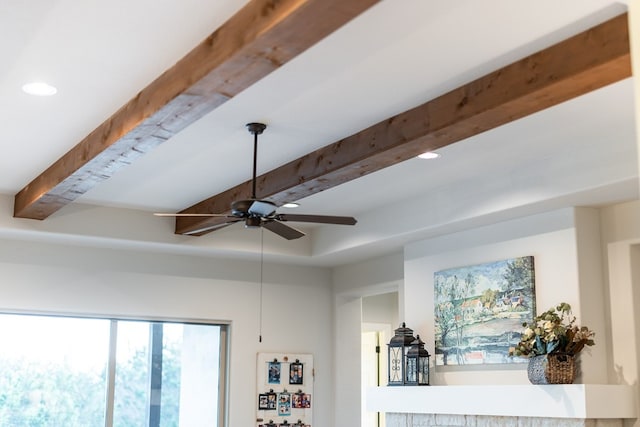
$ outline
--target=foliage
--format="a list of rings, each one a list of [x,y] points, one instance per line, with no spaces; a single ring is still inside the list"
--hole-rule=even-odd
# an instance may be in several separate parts
[[[533,257],[521,257],[509,261],[506,266],[506,269],[503,275],[504,282],[502,286],[503,290],[507,292],[513,292],[515,291],[527,293],[527,297],[531,297],[532,288],[528,285],[534,281]]]
[[[449,277],[436,276],[435,290],[436,294],[435,314],[436,326],[438,333],[436,334],[437,346],[439,348],[453,347],[457,349],[455,355],[459,363],[462,363],[462,355],[459,350],[462,344],[462,340],[464,335],[464,309],[463,304],[475,291],[476,285],[474,277],[470,274],[463,278],[460,278],[454,275]],[[445,360],[445,364],[449,355],[445,352],[443,356]]]
[[[495,302],[498,295],[498,291],[494,289],[485,289],[482,293],[480,297],[480,301],[484,304],[482,305],[488,307],[493,307],[495,306]]]
[[[98,426],[104,425],[106,394],[106,369],[98,369],[94,372],[78,369],[66,361],[59,363],[2,357],[0,361],[0,426],[21,427],[35,427],[56,426],[75,427]],[[116,385],[116,393],[114,417],[114,427],[137,427],[145,424],[147,407],[148,369],[148,354],[143,350],[135,352],[128,360],[120,360],[117,368],[119,381]],[[179,346],[174,343],[167,343],[163,350],[163,388],[161,426],[177,426],[179,421],[180,355]]]
[[[104,425],[105,378],[103,373],[92,373],[70,369],[67,363],[61,364],[4,358],[0,364],[0,425],[16,427],[29,426],[37,427],[44,426],[83,426]]]
[[[519,342],[515,347],[510,349],[510,355],[529,357],[546,354],[561,353],[572,355],[576,355],[586,346],[592,346],[596,343],[593,338],[595,334],[585,326],[576,326],[576,317],[571,315],[571,306],[567,303],[563,302],[537,316],[530,322],[523,323],[524,331]]]
[[[505,266],[502,276],[501,288],[502,304],[510,304],[511,306],[508,310],[512,312],[519,312],[524,316],[529,315],[533,316],[535,312],[534,269],[532,256],[526,256],[508,260]]]

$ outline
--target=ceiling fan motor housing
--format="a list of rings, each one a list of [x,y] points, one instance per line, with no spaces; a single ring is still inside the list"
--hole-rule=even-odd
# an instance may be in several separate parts
[[[256,216],[250,216],[245,219],[245,228],[260,228],[261,226],[261,218]]]

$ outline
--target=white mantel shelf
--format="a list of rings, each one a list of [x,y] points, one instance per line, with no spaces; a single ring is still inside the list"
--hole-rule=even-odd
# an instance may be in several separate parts
[[[568,418],[588,419],[637,418],[635,388],[631,386],[620,385],[571,384],[569,385],[488,385],[466,386],[377,387],[367,389],[367,410],[374,412],[428,414],[479,415],[522,417]]]

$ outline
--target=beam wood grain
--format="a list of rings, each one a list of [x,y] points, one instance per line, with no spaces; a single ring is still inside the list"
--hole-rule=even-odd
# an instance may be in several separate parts
[[[171,68],[164,73],[25,187],[14,198],[14,217],[43,220],[135,160],[290,60],[339,28],[380,0],[253,0]]]
[[[582,95],[631,76],[631,71],[627,15],[623,14],[613,19],[462,86],[424,104],[378,123],[364,130],[299,158],[258,177],[257,193],[260,198],[268,199],[279,205],[289,201],[295,201],[406,160],[424,152],[438,149]],[[228,213],[233,200],[250,198],[250,181],[220,193],[185,209],[180,213]],[[219,222],[217,218],[177,218],[175,233],[185,234],[211,226]]]

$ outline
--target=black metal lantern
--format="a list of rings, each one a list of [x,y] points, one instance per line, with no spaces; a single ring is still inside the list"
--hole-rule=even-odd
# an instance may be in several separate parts
[[[430,355],[424,347],[424,343],[418,334],[416,338],[411,344],[406,356],[406,374],[405,383],[408,385],[416,385],[420,386],[425,385],[429,385],[429,363]]]
[[[388,385],[391,386],[404,385],[406,376],[406,356],[411,344],[415,339],[412,329],[406,327],[404,321],[401,326],[395,330],[395,334],[390,341],[388,345]]]

